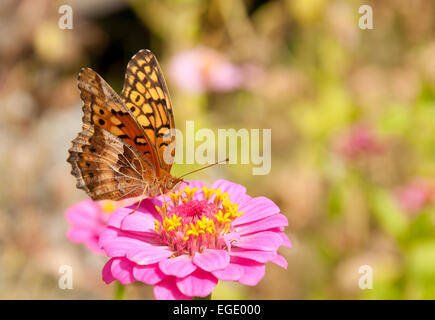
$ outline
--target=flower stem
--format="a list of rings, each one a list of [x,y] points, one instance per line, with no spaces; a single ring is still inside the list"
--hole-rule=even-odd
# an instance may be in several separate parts
[[[125,286],[118,282],[116,282],[115,296],[115,300],[124,300],[125,288]]]
[[[212,294],[209,295],[205,297],[193,297],[193,300],[211,300],[211,298]]]

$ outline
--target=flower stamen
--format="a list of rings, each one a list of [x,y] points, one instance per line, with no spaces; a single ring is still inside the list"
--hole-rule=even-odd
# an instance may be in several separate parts
[[[160,207],[156,205],[156,209],[162,218],[161,222],[155,219],[155,232],[161,237],[159,238],[176,252],[175,256],[187,253],[192,256],[197,252],[201,252],[207,248],[216,249],[224,249],[229,250],[226,243],[223,239],[224,235],[232,231],[232,221],[244,213],[238,211],[238,205],[230,202],[230,198],[227,192],[223,193],[218,187],[216,190],[203,186],[202,190],[203,195],[194,196],[200,188],[189,188],[187,185],[183,190],[169,194],[170,203],[165,203]]]

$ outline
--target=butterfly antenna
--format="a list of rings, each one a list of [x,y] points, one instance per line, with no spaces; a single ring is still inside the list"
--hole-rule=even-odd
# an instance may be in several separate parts
[[[200,168],[189,172],[177,178],[182,178],[188,175],[202,170],[216,165],[221,163],[225,163],[229,161],[229,158],[227,158],[224,160],[218,161],[214,163]]]
[[[137,211],[140,205],[144,198],[145,193],[147,189],[148,188],[144,188],[143,192],[142,193],[141,197],[138,203],[138,204],[134,210],[129,213],[129,215],[132,214]]]

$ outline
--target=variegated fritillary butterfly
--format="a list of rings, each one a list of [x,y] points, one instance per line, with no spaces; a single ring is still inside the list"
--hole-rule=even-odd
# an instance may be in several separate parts
[[[142,195],[152,197],[173,190],[184,179],[175,177],[170,174],[172,164],[164,160],[164,152],[176,138],[164,139],[165,135],[170,135],[170,129],[175,128],[172,108],[166,83],[156,57],[148,50],[140,50],[130,61],[127,66],[124,86],[120,97],[107,83],[104,79],[91,69],[83,67],[78,77],[78,85],[84,105],[83,129],[72,142],[67,161],[72,165],[72,174],[77,178],[77,187],[86,191],[93,200],[119,200]]]

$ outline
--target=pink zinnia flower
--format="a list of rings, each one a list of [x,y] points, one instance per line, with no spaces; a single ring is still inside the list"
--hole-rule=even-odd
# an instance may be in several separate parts
[[[252,286],[257,284],[265,275],[265,263],[271,261],[286,269],[287,261],[276,252],[281,245],[292,247],[283,230],[288,223],[286,217],[280,214],[280,209],[270,200],[264,197],[253,198],[247,195],[245,187],[223,180],[218,180],[209,189],[203,182],[191,181],[183,184],[180,190],[167,196],[144,200],[136,212],[129,214],[134,206],[117,210],[112,215],[109,221],[109,226],[100,236],[100,244],[110,258],[103,270],[103,279],[107,283],[117,280],[123,285],[138,281],[153,285],[156,299],[189,299],[193,297],[205,297],[211,294],[219,280],[235,281]]]
[[[99,247],[98,243],[100,234],[107,226],[110,214],[120,206],[116,203],[111,201],[104,201],[96,202],[89,199],[86,199],[68,208],[65,213],[66,218],[70,225],[67,236],[70,241],[74,243],[81,243],[94,253],[103,255],[104,251]]]
[[[419,179],[414,181],[407,185],[401,187],[397,189],[396,194],[397,199],[401,207],[405,212],[409,213],[414,214],[422,210],[424,206],[428,205],[432,200],[434,193],[434,188],[428,182]]]
[[[172,58],[169,67],[170,71],[170,75],[175,84],[183,90],[194,93],[199,93],[207,91],[223,92],[233,90],[241,86],[244,79],[244,73],[240,67],[233,64],[223,55],[210,48],[201,46],[194,49],[182,52]]]

